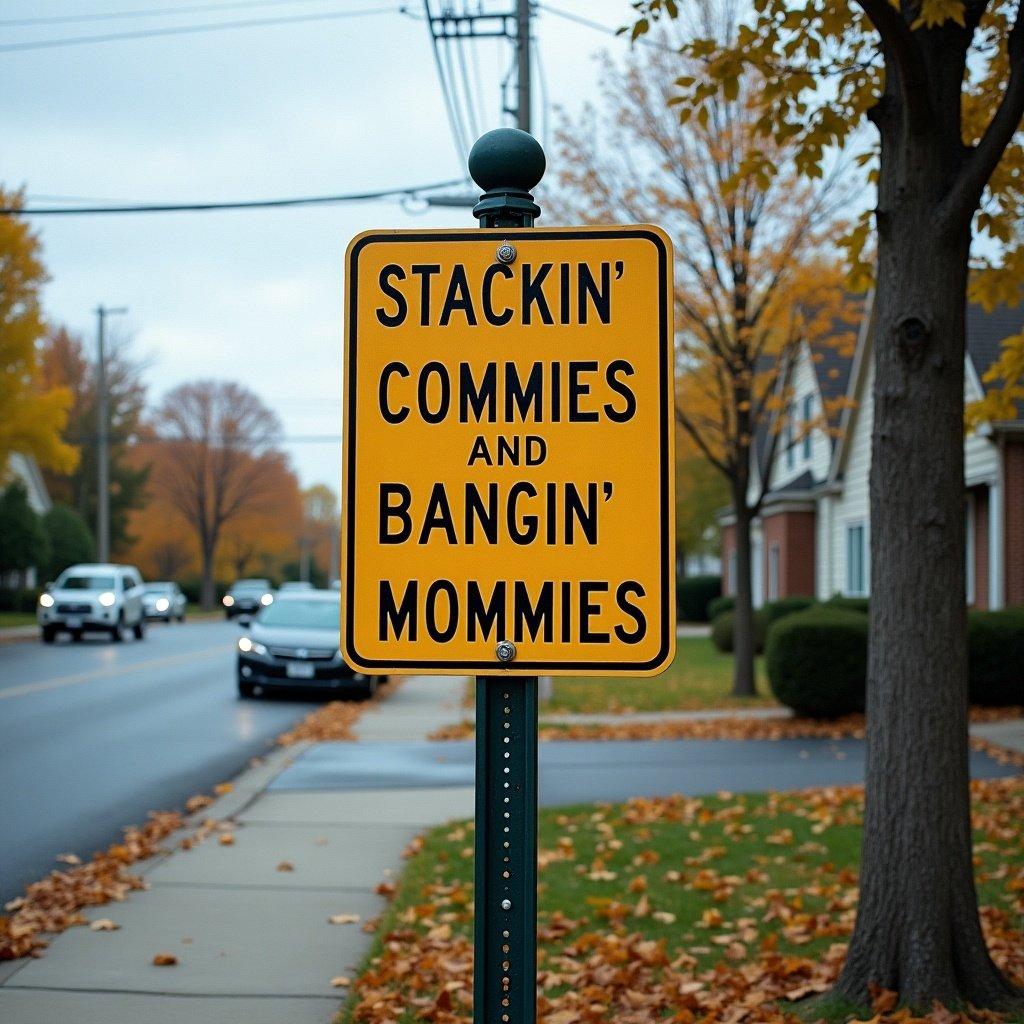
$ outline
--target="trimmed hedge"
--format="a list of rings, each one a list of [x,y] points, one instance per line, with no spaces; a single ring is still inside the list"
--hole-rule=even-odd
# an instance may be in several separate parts
[[[706,608],[707,621],[713,622],[718,616],[724,612],[732,611],[735,606],[735,597],[731,595],[721,595],[708,601]]]
[[[734,648],[733,639],[735,610],[728,610],[721,613],[714,618],[711,625],[711,638],[714,645],[718,650],[724,653],[733,653]],[[759,654],[763,652],[765,640],[765,627],[764,618],[756,611],[753,617],[754,627],[754,641],[755,653]]]
[[[1024,703],[1024,609],[1010,609],[990,612],[979,611],[968,613],[968,668],[970,701],[974,704],[993,706],[1019,704]]]
[[[815,605],[814,598],[806,596],[792,596],[765,603],[757,613],[764,621],[765,631],[775,622],[790,615],[801,612]]]
[[[835,594],[824,603],[825,606],[843,610],[857,612],[857,613],[867,615],[869,611],[869,599],[865,597],[847,597],[840,594]]]
[[[715,575],[699,575],[684,578],[679,581],[677,588],[677,616],[680,621],[697,622],[708,622],[708,603],[721,596],[722,577]]]
[[[789,616],[774,624],[768,633],[766,648],[766,667],[772,692],[780,702],[802,715],[818,718],[832,718],[864,709],[867,663],[868,619],[863,614],[842,609],[818,606]]]

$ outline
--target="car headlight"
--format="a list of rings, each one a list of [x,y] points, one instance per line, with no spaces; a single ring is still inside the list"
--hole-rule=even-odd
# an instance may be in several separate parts
[[[266,647],[262,644],[247,637],[241,637],[238,641],[238,649],[243,653],[250,653],[258,655],[266,655],[267,651]]]
[[[272,594],[268,593],[262,595],[260,601],[261,605],[265,606],[269,606],[273,602],[274,598]]]
[[[156,601],[156,610],[161,611],[166,611],[169,607],[169,601],[165,598],[161,598]]]
[[[53,596],[48,593],[42,593],[39,598],[39,605],[44,608],[50,608],[55,604]]]
[[[234,598],[229,594],[223,597],[222,602],[225,607],[229,607],[233,606],[234,602]]]
[[[116,600],[116,595],[112,592],[107,591],[99,595],[98,598],[99,603],[104,607],[109,608],[115,604]]]

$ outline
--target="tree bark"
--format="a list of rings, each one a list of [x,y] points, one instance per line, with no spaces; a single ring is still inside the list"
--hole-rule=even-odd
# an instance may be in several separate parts
[[[1020,996],[990,960],[980,926],[973,873],[968,764],[963,421],[966,290],[971,224],[942,222],[936,211],[955,174],[960,152],[958,111],[952,107],[952,123],[916,132],[909,129],[890,92],[874,116],[883,137],[878,222],[879,254],[874,312],[874,413],[870,483],[871,596],[867,694],[867,757],[860,900],[855,929],[836,992],[859,1005],[868,1002],[871,982],[900,993],[901,1002],[927,1012],[935,999],[950,1007],[966,1002],[989,1008],[1005,1007]],[[963,67],[949,61],[949,80],[935,85],[936,94],[956,95]],[[942,79],[946,70],[936,63],[930,72]]]
[[[734,493],[736,560],[736,586],[733,628],[733,684],[732,695],[737,696],[752,696],[756,694],[755,675],[755,652],[754,619],[752,593],[752,557],[751,530],[752,518],[746,504],[746,493]]]
[[[207,611],[212,610],[215,605],[214,564],[214,545],[205,543],[202,545],[201,566],[202,581],[201,586],[201,604],[203,609]]]

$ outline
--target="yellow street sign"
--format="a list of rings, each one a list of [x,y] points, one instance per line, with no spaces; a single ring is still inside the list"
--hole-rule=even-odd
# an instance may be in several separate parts
[[[342,649],[349,664],[372,673],[571,674],[657,674],[671,661],[675,648],[672,265],[671,244],[662,230],[647,225],[602,228],[367,232],[354,239],[347,252],[342,555]]]

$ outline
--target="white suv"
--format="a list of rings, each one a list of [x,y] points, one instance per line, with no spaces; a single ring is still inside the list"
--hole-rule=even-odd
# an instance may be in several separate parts
[[[145,636],[144,591],[140,574],[134,567],[111,564],[90,564],[69,567],[60,575],[55,583],[49,584],[39,600],[37,616],[41,629],[41,638],[44,643],[52,643],[60,631],[68,632],[73,641],[79,641],[86,630],[108,632],[114,641],[122,641],[130,628],[139,641]]]

